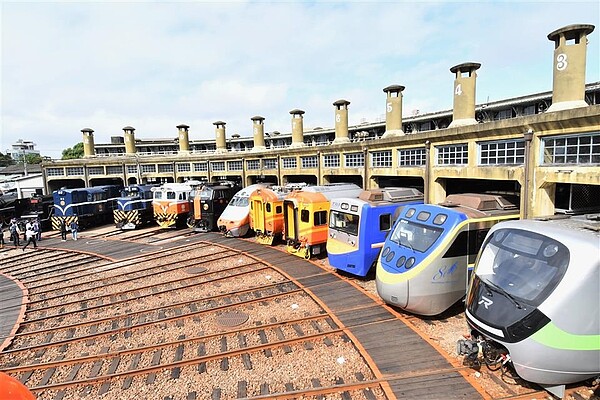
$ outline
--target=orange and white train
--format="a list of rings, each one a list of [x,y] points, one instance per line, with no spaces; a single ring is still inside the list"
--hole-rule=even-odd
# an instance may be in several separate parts
[[[152,200],[154,218],[158,225],[163,228],[175,228],[185,226],[189,214],[191,209],[191,192],[202,183],[198,181],[189,181],[182,183],[166,183],[158,187],[152,188],[153,196],[153,202]]]
[[[284,219],[285,223],[284,234],[288,252],[307,259],[325,252],[328,235],[328,227],[330,204],[330,199],[345,197],[355,198],[359,196],[362,190],[359,186],[349,183],[337,183],[328,185],[310,186],[289,193],[284,200]]]
[[[217,221],[217,225],[220,231],[224,233],[226,237],[243,237],[250,231],[250,197],[256,189],[269,187],[272,184],[264,183],[259,183],[257,184],[250,185],[238,191],[233,197]]]

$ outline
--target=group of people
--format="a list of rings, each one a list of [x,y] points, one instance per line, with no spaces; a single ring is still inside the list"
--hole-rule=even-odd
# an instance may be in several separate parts
[[[73,241],[78,239],[78,233],[79,227],[76,221],[74,220],[67,226],[65,219],[62,219],[61,222],[60,229],[61,235],[61,239],[62,241],[66,241],[67,237],[67,231],[70,230],[71,232],[72,237]]]
[[[41,227],[39,219],[28,220],[23,229],[23,227],[17,219],[13,217],[8,225],[8,230],[10,234],[10,240],[16,248],[21,245],[21,234],[24,235],[23,239],[26,243],[23,247],[23,251],[32,243],[34,248],[37,248],[37,241],[41,241]],[[0,247],[5,246],[4,233],[4,225],[3,221],[0,225]]]
[[[37,249],[37,242],[42,240],[42,231],[39,219],[28,220],[24,226],[16,218],[11,219],[7,229],[10,234],[10,240],[16,248],[17,247],[21,246],[21,235],[23,235],[24,246],[22,248],[23,252],[31,243],[34,249]],[[60,228],[62,242],[67,240],[67,232],[70,231],[73,240],[77,240],[79,227],[76,221],[74,221],[67,225],[65,220],[63,218]],[[0,248],[4,247],[5,243],[4,235],[5,229],[5,223],[0,220]]]

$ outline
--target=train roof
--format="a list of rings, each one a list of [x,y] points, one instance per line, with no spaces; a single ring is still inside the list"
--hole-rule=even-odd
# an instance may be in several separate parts
[[[504,228],[511,228],[525,230],[529,230],[558,239],[565,238],[573,238],[573,236],[593,238],[596,243],[600,244],[600,213],[572,216],[557,215],[548,217],[539,217],[535,219],[517,220],[504,222],[496,227],[497,229]]]
[[[291,192],[293,194],[297,194],[298,198],[303,195],[300,193],[317,193],[323,195],[327,200],[334,198],[347,197],[351,197],[355,198],[359,196],[362,189],[355,184],[351,183],[333,183],[333,184],[310,186],[303,187],[299,190]]]
[[[518,208],[514,201],[508,197],[502,195],[492,194],[465,193],[461,194],[454,194],[448,195],[444,202],[438,204],[450,208],[455,208],[464,213],[469,217],[476,218],[488,215],[514,213],[518,212]]]
[[[121,186],[119,185],[105,185],[101,186],[88,187],[78,188],[62,188],[55,191],[52,193],[57,193],[61,191],[66,193],[81,192],[85,191],[88,192],[103,192],[107,190],[117,188],[121,188]]]
[[[416,189],[404,187],[387,187],[389,188],[384,188],[363,190],[358,197],[362,200],[370,202],[379,202],[383,201],[392,202],[397,202],[423,199],[424,197],[423,193]]]
[[[259,188],[254,191],[251,195],[252,198],[259,197],[264,200],[269,201],[274,201],[283,200],[287,195],[291,191],[279,186],[272,186],[274,187]]]

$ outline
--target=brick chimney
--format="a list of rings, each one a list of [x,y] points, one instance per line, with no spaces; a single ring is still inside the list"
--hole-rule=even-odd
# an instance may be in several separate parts
[[[189,126],[184,124],[181,124],[175,127],[178,129],[179,151],[181,153],[189,153]]]
[[[126,154],[135,154],[136,152],[135,139],[135,133],[134,135],[135,128],[134,128],[130,126],[127,126],[123,128],[124,134],[125,150]]]
[[[292,116],[292,143],[290,147],[294,148],[295,147],[302,147],[305,145],[303,139],[303,117],[304,111],[297,109],[289,111]]]
[[[85,128],[81,130],[83,138],[84,156],[84,157],[88,157],[95,156],[95,150],[94,143],[93,130],[89,128]]]
[[[217,128],[215,128],[216,138],[216,153],[223,153],[227,152],[226,141],[225,131],[225,127],[226,123],[222,121],[217,121],[212,124]]]
[[[346,100],[340,99],[333,103],[335,110],[335,138],[333,142],[334,144],[341,143],[345,143],[349,142],[348,125],[348,106],[350,102]]]
[[[255,116],[251,118],[253,125],[253,136],[254,144],[253,151],[262,151],[266,149],[265,145],[264,132],[264,118],[260,116]]]

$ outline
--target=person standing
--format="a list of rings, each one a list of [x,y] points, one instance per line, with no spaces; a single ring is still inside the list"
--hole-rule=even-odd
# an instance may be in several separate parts
[[[0,221],[0,248],[3,248],[5,244],[4,237],[4,221]]]
[[[35,249],[37,249],[36,237],[37,235],[36,231],[35,231],[33,222],[29,221],[26,225],[25,231],[25,235],[27,239],[27,243],[23,246],[22,250],[24,251],[27,246],[31,243],[33,243],[34,250]]]
[[[62,218],[61,221],[60,225],[61,239],[63,242],[66,241],[67,237],[67,229],[66,222],[64,218]]]
[[[9,229],[11,241],[12,241],[15,247],[20,246],[20,233],[21,233],[17,223],[16,219],[12,219],[10,223]]]
[[[41,235],[41,226],[40,222],[38,218],[36,218],[33,222],[33,227],[36,234],[36,239],[38,242],[42,240]]]
[[[76,221],[77,220],[73,220],[70,225],[70,228],[73,240],[77,241],[78,231],[78,225]]]

